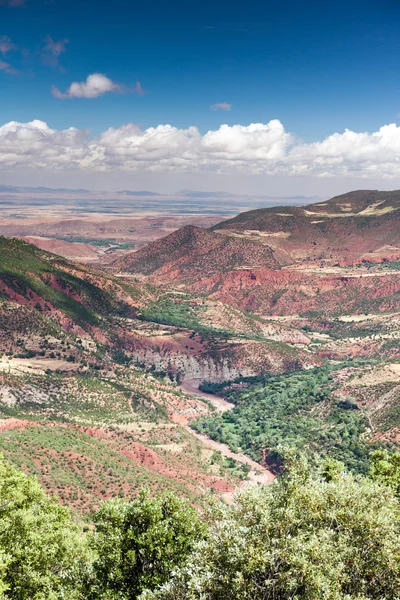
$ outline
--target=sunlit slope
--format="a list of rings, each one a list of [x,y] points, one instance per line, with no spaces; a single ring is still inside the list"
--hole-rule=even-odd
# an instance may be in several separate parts
[[[238,236],[257,241],[262,244],[266,243],[288,254],[293,262],[304,260],[323,260],[331,264],[337,263],[348,264],[370,258],[377,261],[387,258],[400,256],[400,191],[385,192],[365,190],[360,190],[335,197],[328,201],[302,207],[276,207],[251,211],[241,214],[234,218],[216,225],[213,230],[229,236]]]
[[[59,311],[81,325],[98,325],[101,317],[119,313],[124,314],[132,313],[133,297],[140,297],[139,290],[125,290],[121,284],[99,272],[91,271],[80,265],[76,264],[17,239],[0,237],[0,293],[2,298],[26,305],[34,306],[45,314],[54,311]]]

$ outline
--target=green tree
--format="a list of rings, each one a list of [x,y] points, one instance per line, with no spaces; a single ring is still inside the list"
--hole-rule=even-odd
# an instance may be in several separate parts
[[[378,450],[371,454],[370,463],[370,475],[372,479],[382,484],[387,485],[394,489],[396,494],[400,499],[400,454],[397,452],[390,453],[385,450]]]
[[[293,467],[272,485],[265,489],[252,488],[239,494],[232,506],[215,505],[212,516],[213,520],[207,539],[199,543],[183,568],[179,569],[170,581],[156,591],[143,593],[140,600],[303,600],[341,600],[392,599],[400,597],[400,505],[390,489],[365,478],[357,479],[331,464],[318,475],[314,475],[303,461]]]
[[[80,583],[84,576],[88,558],[85,547],[85,541],[78,528],[71,522],[69,510],[47,496],[35,478],[27,476],[0,458],[0,598],[18,600],[58,600],[62,598],[72,600],[80,598]]]
[[[173,569],[183,564],[197,541],[204,535],[205,527],[200,521],[196,510],[184,501],[169,493],[163,493],[151,499],[148,490],[142,490],[136,499],[129,503],[123,502],[119,498],[104,502],[95,517],[95,532],[92,539],[92,545],[98,556],[94,564],[94,575],[96,582],[92,587],[91,598],[124,599],[134,600],[143,589],[147,588],[151,589],[168,580]]]

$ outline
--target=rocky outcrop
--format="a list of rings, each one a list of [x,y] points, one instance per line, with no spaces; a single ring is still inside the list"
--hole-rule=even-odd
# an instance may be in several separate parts
[[[186,355],[182,353],[164,351],[164,353],[150,348],[146,348],[148,349],[136,351],[133,356],[138,363],[142,364],[148,369],[153,367],[157,371],[169,371],[182,374],[184,378],[190,379],[207,380],[219,382],[225,381],[236,378],[240,375],[245,376],[257,375],[256,370],[248,366],[235,366],[229,359],[222,359],[217,361],[210,358],[199,357],[192,355]]]

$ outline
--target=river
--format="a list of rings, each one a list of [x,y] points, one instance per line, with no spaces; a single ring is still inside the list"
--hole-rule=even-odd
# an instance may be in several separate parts
[[[241,452],[233,452],[228,445],[214,441],[208,435],[198,433],[187,425],[184,427],[193,435],[200,440],[206,446],[213,450],[218,451],[227,458],[231,458],[240,463],[247,464],[250,468],[248,475],[248,480],[244,481],[241,487],[246,487],[252,483],[258,483],[266,485],[272,483],[275,477],[269,470]],[[206,400],[212,404],[218,412],[222,413],[232,409],[234,405],[220,397],[203,392],[197,388],[201,380],[185,380],[182,384],[182,390],[188,394],[202,398]]]

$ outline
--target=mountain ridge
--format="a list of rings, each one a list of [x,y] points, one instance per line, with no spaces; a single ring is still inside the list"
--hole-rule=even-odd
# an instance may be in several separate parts
[[[268,315],[286,315],[294,312],[302,314],[311,311],[339,314],[345,305],[349,311],[362,312],[368,310],[396,310],[399,305],[399,280],[394,270],[368,271],[372,265],[396,264],[400,259],[400,191],[382,192],[375,190],[360,190],[334,197],[328,201],[300,207],[280,206],[249,211],[204,230],[192,226],[181,229],[112,263],[111,268],[165,288],[177,286],[187,291],[230,304],[240,309]],[[352,272],[352,267],[362,269]]]
[[[234,240],[223,237],[211,231],[191,225],[187,225],[165,237],[152,243],[135,253],[129,254],[114,262],[112,266],[128,272],[135,272],[138,266],[138,272],[149,275],[161,269],[163,273],[179,268],[183,277],[194,278],[199,273],[206,268],[208,273],[222,271],[239,267],[245,259],[253,262],[258,261],[261,266],[280,268],[280,264],[273,251],[269,246],[261,247],[250,240]],[[284,263],[283,255],[279,260]]]
[[[229,269],[227,257],[214,260],[214,268],[207,271],[209,246],[214,246],[218,253],[224,252],[237,253],[237,261],[231,261],[231,269],[245,266],[278,268],[306,261],[322,261],[326,264],[344,266],[368,260],[380,262],[387,258],[392,260],[400,258],[400,247],[398,236],[400,213],[400,191],[386,192],[362,190],[335,197],[326,202],[321,202],[304,207],[280,206],[249,211],[215,225],[203,233],[204,243],[193,244],[196,228],[184,228],[134,253],[125,255],[121,261],[115,263],[115,267],[133,273],[154,274],[158,269],[175,274],[175,279],[186,279],[188,268],[182,271],[181,258],[185,255],[184,265],[190,264],[190,258],[196,268],[200,254],[204,260],[204,274],[197,273],[199,279],[218,272],[218,262],[222,273]],[[209,234],[222,235],[230,241],[224,245]],[[260,264],[252,262],[257,244],[260,252]],[[157,261],[153,260],[151,268],[148,266],[151,254],[157,254]],[[262,247],[270,257],[270,263],[262,253]]]

